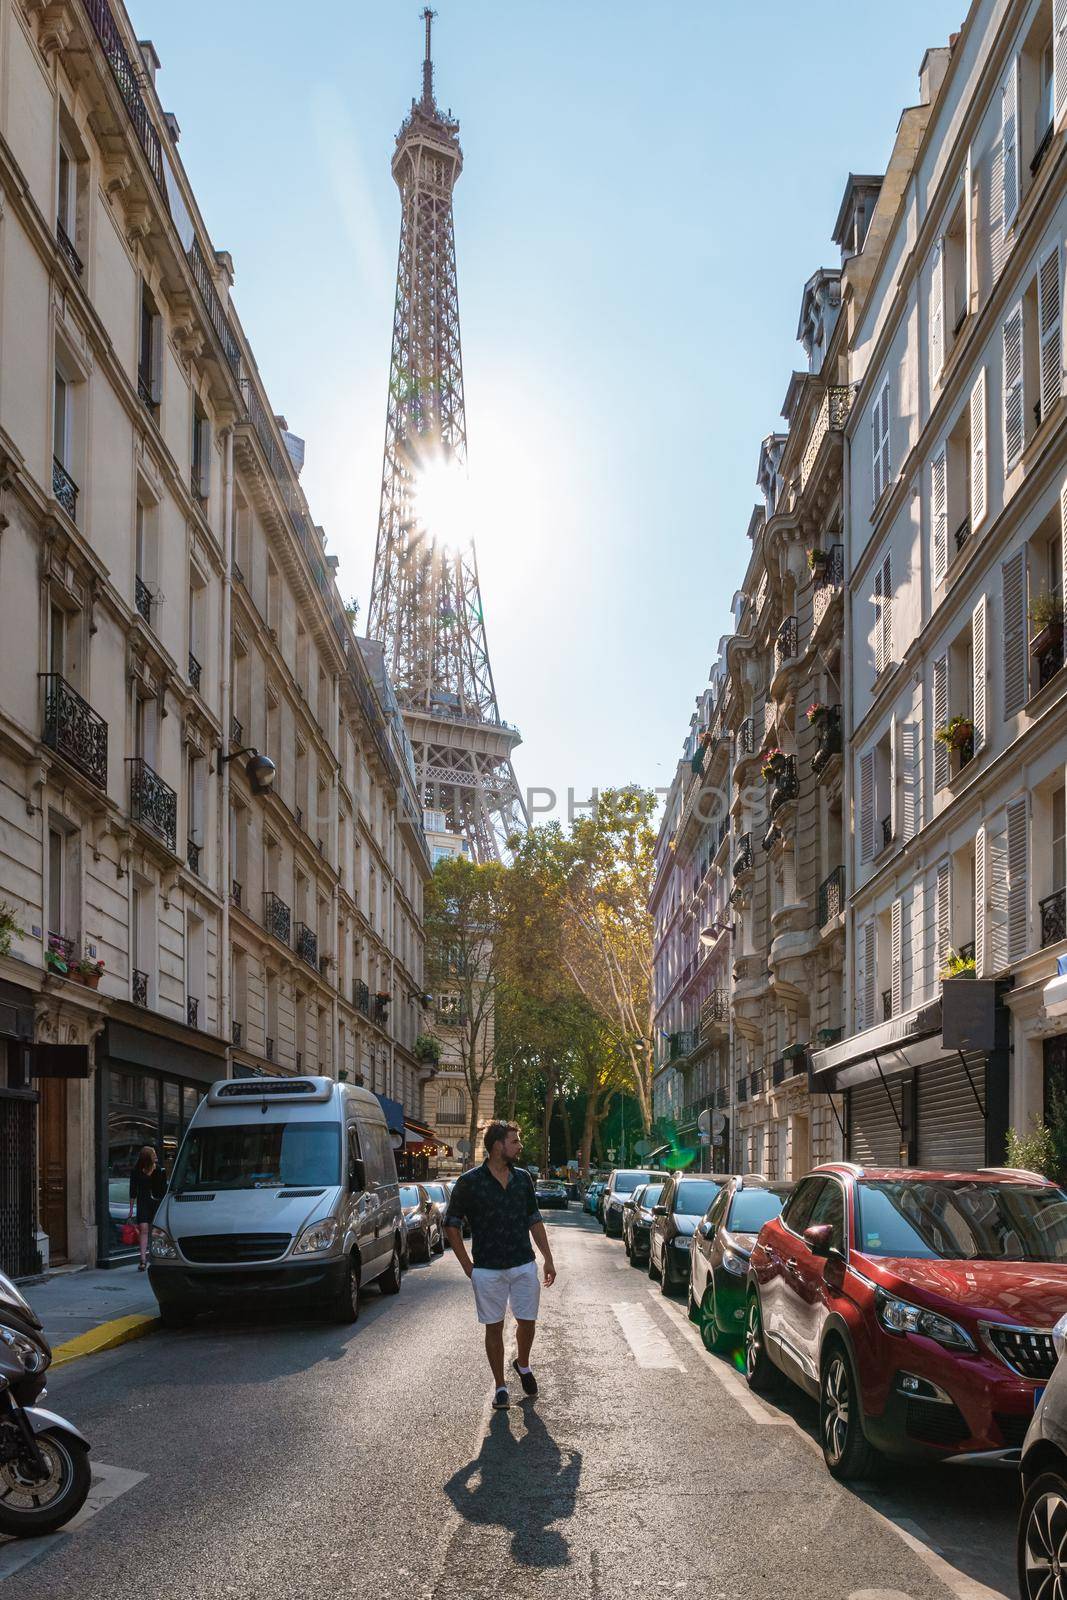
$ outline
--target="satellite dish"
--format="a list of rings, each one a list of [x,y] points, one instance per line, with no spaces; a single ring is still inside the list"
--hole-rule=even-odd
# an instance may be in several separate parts
[[[721,1110],[717,1110],[710,1116],[710,1124],[711,1130],[714,1134],[719,1135],[723,1132],[726,1124],[726,1119],[724,1114]]]
[[[697,1122],[698,1131],[702,1134],[707,1134],[710,1130],[712,1122],[712,1115],[710,1110],[706,1109],[701,1111],[698,1117]]]
[[[634,1148],[635,1155],[642,1160],[652,1153],[653,1146],[650,1140],[643,1139],[636,1142]]]

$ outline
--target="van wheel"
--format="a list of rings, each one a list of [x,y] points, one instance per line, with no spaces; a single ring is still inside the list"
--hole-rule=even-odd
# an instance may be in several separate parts
[[[358,1320],[359,1312],[360,1269],[358,1260],[354,1253],[348,1257],[348,1268],[334,1304],[334,1319],[341,1324],[353,1324]]]
[[[384,1273],[380,1275],[378,1282],[380,1290],[383,1295],[394,1295],[400,1292],[402,1282],[399,1251],[395,1243],[390,1262]]]

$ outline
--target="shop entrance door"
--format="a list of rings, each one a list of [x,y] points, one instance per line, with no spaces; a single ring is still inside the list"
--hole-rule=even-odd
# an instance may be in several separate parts
[[[40,1226],[49,1238],[49,1260],[51,1265],[65,1263],[68,1258],[67,1201],[67,1079],[46,1077],[40,1080],[40,1195],[39,1210]]]

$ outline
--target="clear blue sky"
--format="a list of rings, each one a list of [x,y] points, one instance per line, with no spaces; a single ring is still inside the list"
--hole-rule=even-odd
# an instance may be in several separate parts
[[[967,0],[855,0],[842,11],[774,0],[739,5],[729,0],[438,0],[435,39],[437,98],[459,116],[466,166],[456,191],[456,227],[472,479],[495,488],[500,521],[478,539],[484,610],[502,715],[524,730],[516,761],[520,783],[588,795],[591,785],[668,782],[745,565],[759,441],[778,426],[789,373],[803,358],[794,338],[803,282],[836,255],[829,239],[848,171],[883,171],[901,109],[915,101],[922,52],[960,25]],[[135,27],[161,55],[160,96],[182,125],[181,151],[215,244],[235,257],[235,301],[277,410],[308,443],[304,487],[340,563],[341,590],[367,606],[377,515],[399,212],[389,166],[395,134],[419,85],[422,37],[417,0],[256,0],[128,0]]]

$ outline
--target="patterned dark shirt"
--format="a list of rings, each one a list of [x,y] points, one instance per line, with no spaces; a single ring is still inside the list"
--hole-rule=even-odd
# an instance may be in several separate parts
[[[533,1181],[526,1169],[512,1168],[506,1189],[490,1172],[487,1159],[480,1167],[470,1169],[458,1179],[452,1191],[444,1226],[460,1228],[464,1219],[469,1223],[472,1237],[472,1258],[475,1267],[493,1270],[504,1270],[533,1262],[534,1254],[530,1239],[530,1228],[543,1220],[536,1203]]]

